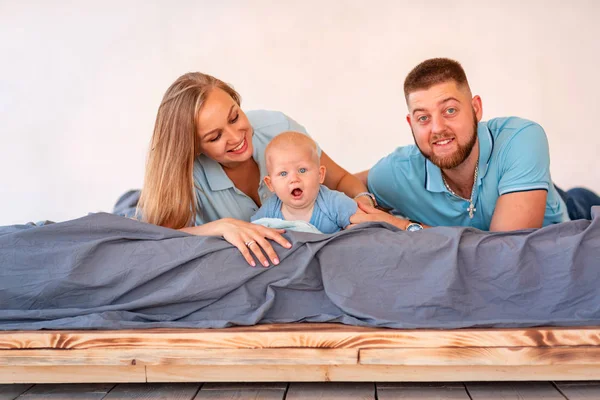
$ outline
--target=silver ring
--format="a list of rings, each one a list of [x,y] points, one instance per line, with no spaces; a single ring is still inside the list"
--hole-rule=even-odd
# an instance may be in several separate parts
[[[253,240],[250,241],[246,242],[245,241],[245,245],[248,247],[249,247],[253,244],[257,242]]]

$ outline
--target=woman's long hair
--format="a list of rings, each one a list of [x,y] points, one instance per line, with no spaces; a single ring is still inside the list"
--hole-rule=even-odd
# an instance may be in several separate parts
[[[220,88],[229,94],[239,106],[241,100],[239,94],[231,87],[222,81],[210,75],[196,72],[186,74],[178,78],[167,90],[159,107],[147,160],[144,183],[138,207],[138,214],[141,214],[143,221],[157,225],[177,229],[193,224],[199,206],[196,201],[193,174],[194,159],[200,152],[197,121],[199,111],[210,92],[214,88]]]

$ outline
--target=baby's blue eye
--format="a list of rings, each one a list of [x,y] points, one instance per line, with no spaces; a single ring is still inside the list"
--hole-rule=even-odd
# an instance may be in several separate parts
[[[301,174],[305,173],[306,172],[306,168],[300,168],[299,171]]]
[[[287,172],[285,171],[283,171],[278,174],[282,177],[283,177],[287,176]]]

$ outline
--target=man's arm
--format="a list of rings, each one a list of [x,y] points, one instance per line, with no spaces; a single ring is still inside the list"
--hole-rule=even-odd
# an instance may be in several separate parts
[[[499,155],[500,165],[502,172],[498,186],[499,197],[496,204],[490,225],[490,231],[507,231],[542,227],[546,208],[547,193],[552,184],[550,176],[550,160],[548,144],[545,132],[539,124],[530,123],[517,131],[506,144]]]
[[[547,190],[533,190],[531,191],[508,193],[503,195],[498,198],[490,226],[490,231],[508,231],[532,228],[541,228],[543,224],[546,206]]]

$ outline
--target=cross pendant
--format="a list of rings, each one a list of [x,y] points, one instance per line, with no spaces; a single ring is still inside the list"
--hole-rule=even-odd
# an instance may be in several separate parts
[[[474,206],[473,202],[470,202],[469,206],[468,206],[467,210],[469,213],[469,217],[472,219],[476,210],[475,206]]]

